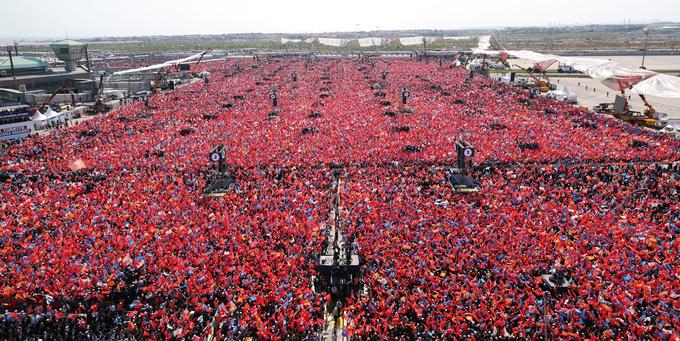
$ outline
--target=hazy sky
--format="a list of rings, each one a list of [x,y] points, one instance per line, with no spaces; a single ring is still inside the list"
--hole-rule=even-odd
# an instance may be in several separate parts
[[[306,0],[241,0],[237,1],[177,0],[0,0],[0,38],[61,38],[67,35],[74,38],[111,36],[238,33],[247,32],[271,32],[304,33],[388,29],[450,29],[484,27],[610,23],[622,23],[629,18],[634,23],[662,20],[680,21],[680,0],[578,0],[560,1],[538,0],[489,0],[483,1],[393,0],[389,1],[353,0],[318,1]]]

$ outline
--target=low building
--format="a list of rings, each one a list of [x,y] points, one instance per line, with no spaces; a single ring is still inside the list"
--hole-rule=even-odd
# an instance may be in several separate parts
[[[35,57],[25,56],[13,56],[11,62],[9,57],[0,57],[0,77],[12,77],[12,63],[14,68],[14,75],[17,76],[44,74],[50,72],[49,67],[51,66],[47,62]]]
[[[13,89],[4,88],[0,88],[0,108],[5,105],[17,105],[22,104],[25,100],[24,92]]]

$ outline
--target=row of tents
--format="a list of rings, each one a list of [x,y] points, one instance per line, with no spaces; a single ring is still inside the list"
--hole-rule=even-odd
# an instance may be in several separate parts
[[[58,112],[54,111],[51,107],[47,107],[47,108],[43,114],[37,109],[31,118],[31,120],[34,124],[36,131],[45,129],[51,126],[62,125],[66,123],[67,115],[66,111]]]

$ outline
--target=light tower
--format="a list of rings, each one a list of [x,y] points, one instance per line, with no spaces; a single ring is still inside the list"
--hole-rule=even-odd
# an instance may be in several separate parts
[[[75,71],[76,67],[76,62],[81,58],[83,49],[86,46],[82,43],[77,41],[66,39],[51,44],[50,46],[56,55],[60,60],[64,61],[65,65],[65,69],[67,72],[71,72]]]
[[[649,29],[649,27],[645,27],[643,30],[645,37],[643,49],[642,63],[640,68],[642,69],[646,69],[644,65],[647,52],[647,44],[650,32]]]

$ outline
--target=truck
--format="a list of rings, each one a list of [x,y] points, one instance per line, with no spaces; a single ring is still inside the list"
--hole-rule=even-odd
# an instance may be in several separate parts
[[[573,67],[568,65],[560,64],[558,67],[557,72],[560,73],[575,73],[578,71],[573,68]]]

